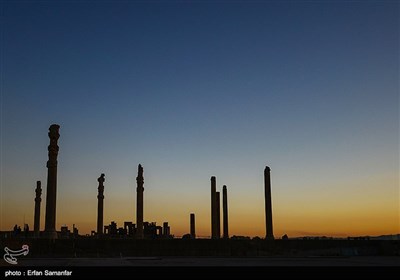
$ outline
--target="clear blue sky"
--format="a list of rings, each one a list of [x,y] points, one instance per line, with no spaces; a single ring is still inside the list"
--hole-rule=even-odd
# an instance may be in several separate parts
[[[135,180],[138,163],[144,165],[145,185],[145,220],[170,221],[177,236],[188,232],[189,212],[196,212],[200,235],[209,235],[210,177],[215,174],[219,190],[226,183],[229,192],[232,234],[264,235],[263,170],[265,165],[271,166],[275,231],[279,234],[375,234],[399,232],[399,1],[76,1],[3,1],[1,8],[1,230],[7,230],[24,217],[32,226],[35,180],[43,180],[42,215],[45,210],[46,167],[49,124],[60,124],[57,226],[75,223],[85,232],[95,228],[97,179],[103,171],[106,175],[105,190],[105,222],[131,220],[135,217]],[[353,219],[334,226],[336,219],[350,217],[352,212],[359,231],[346,227]],[[387,221],[370,229],[374,219]]]

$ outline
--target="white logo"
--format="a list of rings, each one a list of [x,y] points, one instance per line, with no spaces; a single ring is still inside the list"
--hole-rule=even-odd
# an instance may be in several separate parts
[[[23,245],[21,250],[15,250],[17,251],[12,250],[7,247],[4,248],[5,252],[3,259],[10,264],[17,264],[17,258],[14,257],[23,255],[26,256],[29,252],[29,246],[27,245]]]

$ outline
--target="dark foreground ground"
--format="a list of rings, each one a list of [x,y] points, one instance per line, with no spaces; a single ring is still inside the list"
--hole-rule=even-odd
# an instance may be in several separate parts
[[[18,264],[14,265],[8,264],[2,259],[0,263],[0,273],[8,279],[14,275],[6,275],[12,273],[27,277],[32,274],[52,272],[59,273],[66,271],[77,277],[110,276],[130,274],[150,276],[156,275],[174,275],[174,279],[190,279],[187,275],[208,277],[216,273],[234,278],[240,274],[247,279],[248,275],[256,274],[302,274],[308,277],[312,275],[333,275],[340,277],[354,271],[359,275],[380,277],[381,273],[398,273],[400,266],[400,242],[396,240],[392,241],[376,240],[300,240],[228,239],[224,240],[196,239],[178,239],[138,240],[126,238],[115,239],[95,238],[59,239],[55,240],[26,238],[27,239],[5,238],[0,240],[0,249],[3,255],[6,247],[13,250],[21,249],[23,245],[29,245],[29,253],[24,256],[18,256]]]
[[[46,258],[50,259],[59,258],[81,258],[108,259],[119,258],[135,260],[135,257],[192,257],[196,258],[203,257],[233,257],[237,258],[244,257],[307,257],[307,261],[311,257],[340,257],[373,256],[400,256],[400,240],[334,240],[330,239],[324,240],[273,240],[255,239],[251,240],[227,239],[214,240],[206,239],[174,239],[138,240],[125,238],[115,239],[82,238],[70,239],[59,239],[53,240],[28,238],[24,239],[10,238],[0,239],[0,250],[6,247],[13,250],[21,249],[23,245],[29,245],[29,253],[25,258]]]
[[[183,266],[187,267],[200,266],[212,267],[213,266],[233,266],[237,267],[272,266],[400,266],[400,256],[363,256],[341,257],[325,257],[311,256],[309,257],[136,257],[114,258],[60,258],[56,259],[46,258],[20,258],[18,266],[27,266],[31,267],[40,266],[58,267],[85,266],[95,267],[136,266],[176,266]]]
[[[73,279],[114,279],[118,278],[133,279],[164,279],[168,278],[177,279],[213,279],[217,277],[224,279],[274,279],[279,278],[290,279],[295,278],[314,279],[324,279],[328,277],[336,279],[343,279],[352,274],[355,278],[380,279],[400,274],[400,256],[345,256],[327,257],[319,256],[297,257],[272,256],[268,257],[195,257],[191,256],[181,257],[167,256],[155,257],[125,257],[103,258],[19,258],[17,265],[5,264],[3,260],[0,269],[0,278],[11,279],[30,279],[34,278],[41,279],[49,275],[53,278]]]

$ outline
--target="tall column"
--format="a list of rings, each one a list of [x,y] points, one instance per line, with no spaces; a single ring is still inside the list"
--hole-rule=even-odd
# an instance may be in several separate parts
[[[229,239],[228,226],[228,210],[227,193],[227,188],[225,184],[223,187],[223,238],[227,239],[228,237]]]
[[[213,176],[211,178],[211,238],[216,238],[217,234],[216,229],[217,229],[217,225],[216,206],[216,178],[217,177]]]
[[[48,170],[47,183],[46,206],[45,223],[45,234],[47,238],[55,239],[57,238],[56,225],[56,202],[57,180],[57,159],[59,148],[57,144],[58,140],[60,136],[59,131],[60,126],[56,124],[52,124],[49,128],[49,132],[48,135],[50,139],[50,144],[48,147],[48,157],[47,166]]]
[[[34,237],[39,237],[40,235],[40,215],[41,197],[42,192],[41,185],[41,181],[37,181],[36,188],[35,192],[36,192],[35,202],[34,221]]]
[[[104,194],[104,190],[105,174],[102,173],[100,177],[98,179],[98,197],[97,195],[98,201],[98,210],[97,229],[97,234],[99,235],[103,234],[103,220]]]
[[[220,232],[221,225],[220,224],[220,192],[216,192],[216,216],[217,220],[216,224],[216,238],[219,239],[221,235]]]
[[[265,195],[265,207],[266,227],[266,239],[274,239],[273,231],[272,212],[272,207],[271,190],[270,173],[270,169],[267,165],[264,171],[264,175]]]
[[[192,213],[190,215],[190,232],[191,238],[196,238],[195,227],[195,215],[196,214]]]
[[[143,188],[144,182],[143,172],[143,168],[140,163],[138,166],[138,175],[136,179],[137,183],[137,206],[136,217],[137,231],[136,238],[143,239],[143,198],[144,186]]]

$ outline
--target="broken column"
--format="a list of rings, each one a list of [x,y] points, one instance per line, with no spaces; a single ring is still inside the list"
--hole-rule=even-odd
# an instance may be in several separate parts
[[[211,238],[216,238],[217,236],[217,224],[216,205],[216,178],[217,177],[213,176],[211,178]]]
[[[48,157],[47,166],[48,170],[47,183],[46,206],[45,223],[45,237],[52,239],[57,239],[56,224],[56,202],[57,180],[57,159],[59,148],[57,144],[58,140],[60,136],[59,131],[60,126],[56,124],[52,124],[49,129],[48,135],[50,139],[50,144],[48,147]]]
[[[270,172],[270,168],[266,165],[264,172],[265,195],[265,207],[266,227],[266,239],[274,239],[273,231],[272,214],[272,208],[271,189]]]
[[[225,184],[223,187],[223,238],[227,239],[228,237],[229,239],[228,226],[228,210],[227,193],[227,188]]]
[[[168,224],[168,222],[164,222],[163,225],[163,233],[164,237],[169,237],[170,235],[170,228]]]
[[[143,234],[143,198],[144,186],[143,188],[144,182],[143,172],[143,168],[140,163],[138,166],[138,175],[136,179],[137,183],[137,202],[136,221],[137,227],[136,238],[142,239],[144,237]]]
[[[101,174],[101,175],[98,179],[98,197],[97,195],[98,201],[98,210],[97,229],[97,234],[99,235],[103,234],[103,216],[104,196],[104,188],[105,174]]]
[[[195,215],[196,214],[192,213],[190,215],[190,232],[191,238],[195,239],[196,238],[195,227]]]
[[[216,216],[217,220],[216,225],[217,223],[216,234],[216,238],[219,239],[221,235],[220,232],[221,225],[220,222],[220,192],[216,192]]]
[[[34,220],[34,237],[39,237],[40,235],[40,215],[41,197],[42,192],[41,185],[41,181],[37,181],[35,193],[36,193],[35,201]]]

